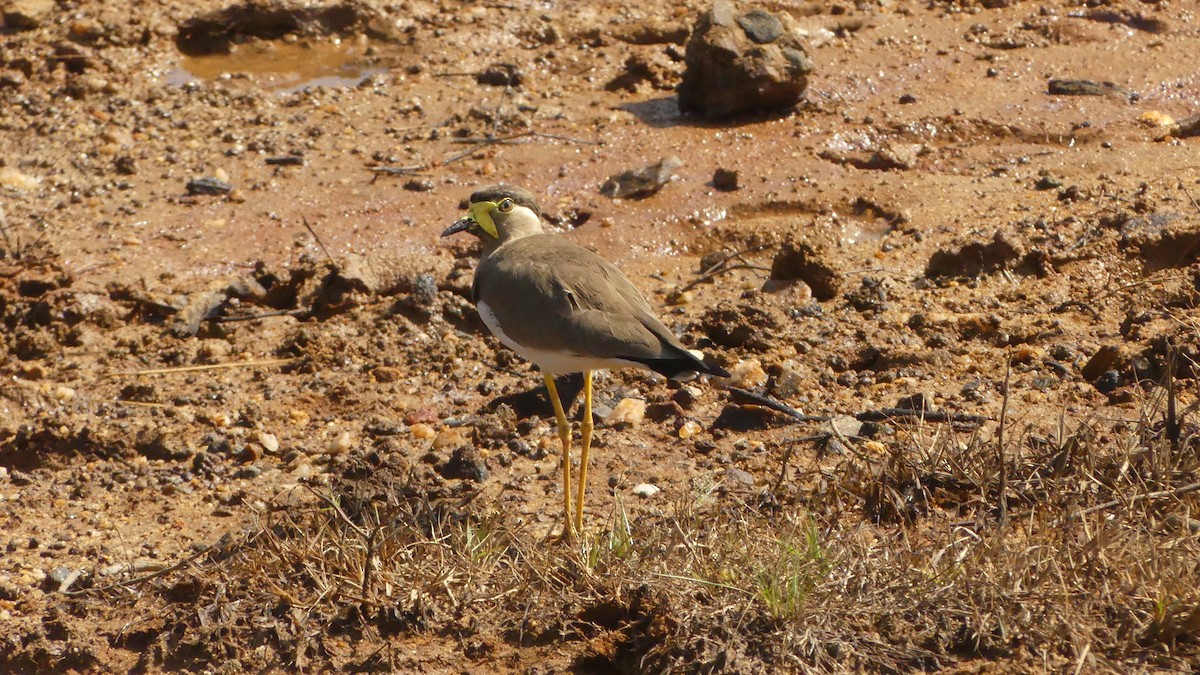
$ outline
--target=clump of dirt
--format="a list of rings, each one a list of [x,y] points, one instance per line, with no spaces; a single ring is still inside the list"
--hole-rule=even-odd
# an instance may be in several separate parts
[[[277,40],[289,35],[337,35],[346,36],[363,34],[374,39],[390,39],[396,37],[382,15],[372,7],[364,3],[351,1],[322,6],[308,6],[276,0],[233,5],[190,18],[180,23],[176,37],[176,45],[182,53],[192,56],[228,53],[233,45],[251,38],[266,40]]]

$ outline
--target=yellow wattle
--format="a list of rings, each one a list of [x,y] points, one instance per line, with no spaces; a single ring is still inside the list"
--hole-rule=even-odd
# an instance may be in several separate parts
[[[478,202],[470,204],[469,208],[472,217],[480,227],[484,231],[494,238],[498,238],[498,232],[494,222],[491,216],[491,212],[499,206],[493,202]]]

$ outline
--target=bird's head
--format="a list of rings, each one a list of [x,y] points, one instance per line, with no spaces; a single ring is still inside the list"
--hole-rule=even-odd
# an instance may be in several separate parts
[[[514,238],[542,232],[540,210],[532,194],[520,187],[500,184],[478,190],[470,196],[468,207],[468,214],[445,230],[441,236],[445,237],[465,230],[481,239],[486,244],[495,245]]]

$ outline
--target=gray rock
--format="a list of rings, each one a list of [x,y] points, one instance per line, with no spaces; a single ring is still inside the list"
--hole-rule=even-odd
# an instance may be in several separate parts
[[[823,431],[836,437],[847,438],[858,436],[862,428],[862,423],[852,416],[840,415],[832,418],[822,424]]]
[[[762,9],[754,9],[739,15],[731,2],[721,0],[698,18],[688,45],[685,58],[686,70],[677,91],[680,111],[699,113],[707,117],[720,117],[743,111],[779,111],[789,109],[802,99],[813,66],[798,38],[784,30],[782,23],[774,16]]]
[[[200,177],[188,181],[186,188],[188,196],[205,195],[227,195],[233,191],[233,186],[229,183],[214,177]]]
[[[601,194],[614,198],[640,198],[647,197],[656,193],[669,182],[674,172],[683,165],[683,161],[677,157],[669,156],[655,163],[639,169],[627,170],[621,173],[610,177],[600,189]]]
[[[456,448],[448,461],[435,468],[444,478],[451,479],[470,480],[481,483],[487,479],[489,474],[485,461],[474,447],[469,445]]]
[[[475,76],[478,84],[490,86],[515,87],[521,86],[524,81],[524,74],[514,64],[506,63],[493,63]]]
[[[731,484],[753,486],[756,481],[753,475],[746,471],[733,467],[725,468],[724,475],[725,480]]]
[[[757,44],[769,44],[778,39],[783,33],[783,27],[781,23],[776,17],[761,9],[754,9],[738,17],[737,22],[749,38]]]
[[[61,593],[66,593],[82,573],[82,570],[59,566],[53,569],[48,576],[47,584],[48,588],[55,589]]]

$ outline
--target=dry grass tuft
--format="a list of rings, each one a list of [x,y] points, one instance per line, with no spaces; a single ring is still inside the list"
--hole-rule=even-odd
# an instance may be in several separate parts
[[[819,469],[749,503],[721,496],[703,481],[661,515],[630,519],[619,499],[609,527],[575,551],[549,545],[470,493],[432,490],[413,474],[363,471],[330,487],[297,490],[279,503],[240,544],[199,564],[162,576],[138,603],[161,617],[146,658],[163,666],[177,667],[396,668],[394,643],[428,634],[448,638],[468,661],[492,663],[497,654],[520,649],[568,654],[573,667],[631,671],[927,670],[980,659],[1071,669],[1187,668],[1200,654],[1200,494],[1197,485],[1200,447],[1193,427],[1183,443],[1171,443],[1149,412],[1140,422],[1090,420],[1044,432],[1010,429],[1003,454],[986,438],[923,425],[901,430],[886,457],[854,452],[827,460]],[[1007,464],[1008,525],[997,524],[1001,460]]]

